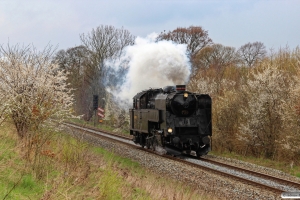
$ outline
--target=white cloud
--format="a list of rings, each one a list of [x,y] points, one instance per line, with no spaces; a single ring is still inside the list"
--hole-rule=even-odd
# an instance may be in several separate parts
[[[68,48],[80,43],[79,34],[88,32],[100,25],[111,25],[117,28],[123,27],[129,30],[133,35],[146,37],[149,33],[173,30],[178,27],[201,26],[208,32],[213,41],[224,45],[238,47],[248,42],[259,41],[263,42],[269,48],[274,47],[275,49],[288,43],[292,48],[300,44],[299,38],[300,28],[297,21],[300,19],[300,1],[295,0],[277,1],[256,0],[234,1],[195,1],[191,0],[187,1],[182,0],[174,1],[167,0],[159,1],[139,1],[135,0],[121,1],[88,0],[84,1],[74,0],[75,1],[67,0],[62,1],[56,0],[35,0],[19,1],[15,0],[5,1],[0,1],[0,42],[5,41],[9,38],[11,42],[26,43],[24,44],[32,43],[42,47],[50,41],[54,44],[60,44],[61,48]]]

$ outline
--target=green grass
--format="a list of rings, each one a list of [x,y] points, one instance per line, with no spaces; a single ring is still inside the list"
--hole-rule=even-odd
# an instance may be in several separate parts
[[[115,171],[114,172],[113,167],[110,167],[100,171],[104,172],[103,173],[103,174],[100,181],[99,179],[99,190],[100,192],[99,199],[116,200],[126,199],[145,200],[150,200],[151,198],[149,193],[143,189],[138,187],[134,187],[130,184],[126,182],[126,180],[122,177]],[[128,192],[123,192],[126,191]]]
[[[120,178],[116,172],[115,172],[110,168],[103,170],[103,174],[102,176],[100,181],[99,179],[99,188],[100,194],[99,198],[101,199],[114,200],[121,200],[122,198],[122,194],[120,190],[119,192],[119,189],[122,185],[124,181],[123,181],[121,177]]]
[[[12,200],[21,199],[40,199],[43,189],[43,184],[41,183],[32,176],[25,167],[26,162],[15,152],[15,149],[17,144],[16,137],[11,137],[12,131],[11,133],[12,126],[2,126],[0,129],[0,172],[1,170],[0,177],[0,199],[14,199]]]
[[[14,181],[11,179],[15,179],[17,175],[15,174],[10,174],[10,176],[5,177],[8,179],[4,180],[1,180],[0,189],[0,198],[3,199],[14,199],[12,200],[21,199],[38,199],[40,198],[43,191],[43,184],[40,183],[36,180],[30,174],[26,175],[20,177],[19,180],[14,180]]]
[[[97,120],[94,124],[94,120],[92,118],[90,121],[86,121],[76,118],[71,118],[73,119],[68,119],[68,121],[79,124],[84,125],[88,127],[96,128],[102,130],[110,132],[113,132],[116,128],[113,127],[109,124],[112,123],[108,120],[103,120],[102,124],[101,122],[100,124]],[[119,133],[119,134],[128,135],[130,134],[128,130],[121,129]]]
[[[144,168],[141,167],[139,163],[131,160],[131,159],[124,157],[119,156],[102,148],[97,147],[93,147],[92,150],[97,154],[98,154],[102,155],[105,162],[110,163],[117,164],[120,168],[131,170],[129,171],[134,172],[137,174],[143,175],[145,172]]]
[[[132,199],[139,200],[151,200],[151,198],[149,194],[144,190],[139,188],[133,188],[133,190]]]

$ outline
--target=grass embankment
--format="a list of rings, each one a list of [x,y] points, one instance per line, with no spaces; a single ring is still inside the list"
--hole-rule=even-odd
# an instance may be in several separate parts
[[[31,159],[30,161],[24,159],[24,144],[18,139],[13,125],[9,124],[4,124],[0,129],[0,199],[41,199],[45,200],[50,199],[114,199],[211,199],[211,197],[206,197],[198,190],[162,176],[154,174],[141,167],[138,163],[134,162],[129,159],[121,157],[98,147],[94,147],[82,141],[77,140],[67,135],[52,130],[52,136],[37,156],[37,161],[34,165]]]

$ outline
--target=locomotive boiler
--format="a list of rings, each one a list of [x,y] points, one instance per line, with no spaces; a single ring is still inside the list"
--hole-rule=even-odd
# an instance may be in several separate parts
[[[133,141],[143,147],[150,148],[154,150],[163,149],[165,153],[172,152],[191,154],[199,157],[206,154],[210,151],[211,145],[212,128],[211,113],[212,102],[210,96],[206,94],[193,93],[185,90],[185,85],[177,85],[175,86],[168,86],[163,88],[151,89],[140,92],[133,97],[133,108],[129,109],[130,115],[130,133],[133,137]]]

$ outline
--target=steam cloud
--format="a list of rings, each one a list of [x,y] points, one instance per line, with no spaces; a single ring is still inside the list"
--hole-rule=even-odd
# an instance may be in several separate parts
[[[118,94],[118,97],[130,104],[134,95],[143,90],[151,88],[161,88],[169,85],[186,84],[190,75],[190,66],[186,51],[186,45],[179,44],[175,44],[170,41],[165,41],[153,42],[157,35],[156,34],[152,34],[145,38],[136,37],[135,45],[127,47],[119,62],[114,64],[116,67],[122,67],[122,63],[127,63],[126,67],[128,67],[126,76]]]

